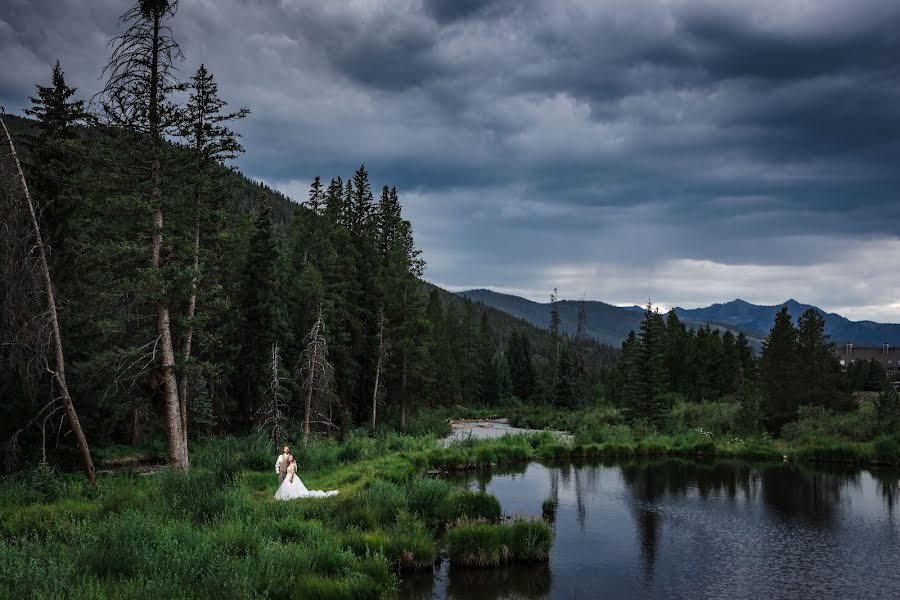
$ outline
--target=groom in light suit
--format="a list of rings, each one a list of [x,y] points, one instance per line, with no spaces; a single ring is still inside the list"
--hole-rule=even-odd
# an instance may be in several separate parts
[[[278,478],[279,487],[286,477],[289,463],[290,454],[290,450],[288,446],[284,446],[283,450],[283,454],[278,456],[275,465],[276,474]]]

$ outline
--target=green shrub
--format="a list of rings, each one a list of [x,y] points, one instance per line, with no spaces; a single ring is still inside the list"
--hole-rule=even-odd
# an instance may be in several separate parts
[[[299,467],[306,470],[315,469],[323,469],[336,465],[339,461],[339,452],[342,446],[332,439],[326,438],[311,437],[305,445],[298,445],[297,448],[292,450]]]
[[[740,406],[735,402],[724,401],[712,402],[696,402],[678,401],[669,412],[666,424],[667,431],[677,432],[682,430],[699,428],[711,432],[715,435],[720,435],[734,430],[736,416]]]
[[[808,441],[812,442],[826,438],[838,438],[854,441],[868,441],[874,439],[881,431],[881,426],[874,406],[870,403],[862,403],[858,409],[850,412],[840,413],[821,407],[803,406],[798,411],[798,420],[783,425],[780,436],[787,440],[796,441]]]
[[[501,516],[501,507],[497,498],[490,494],[478,491],[460,490],[447,495],[443,512],[446,522],[452,522],[461,518],[473,520],[478,519],[483,519],[496,522]]]
[[[630,444],[634,442],[634,436],[630,427],[623,424],[618,424],[614,425],[606,423],[601,423],[597,424],[580,426],[575,432],[575,439],[576,443],[625,444]]]
[[[28,489],[43,502],[51,502],[61,497],[65,492],[66,483],[58,471],[46,463],[40,463],[26,471],[23,476],[23,480]]]

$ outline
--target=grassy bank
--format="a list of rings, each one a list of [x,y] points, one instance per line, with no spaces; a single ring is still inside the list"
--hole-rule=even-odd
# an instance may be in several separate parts
[[[490,418],[504,416],[516,427],[568,431],[573,433],[573,442],[566,445],[547,433],[527,439],[513,439],[474,444],[462,443],[448,449],[430,452],[429,465],[451,469],[466,468],[539,459],[582,458],[612,458],[650,456],[717,457],[756,460],[781,460],[786,456],[791,460],[806,462],[833,462],[849,464],[900,466],[900,431],[886,432],[870,401],[862,401],[856,410],[838,413],[819,408],[802,407],[797,420],[786,425],[777,439],[764,434],[740,434],[736,403],[727,401],[696,403],[675,401],[662,421],[654,427],[629,425],[617,408],[602,406],[568,410],[545,405],[529,406],[514,402],[500,407],[459,409],[440,413],[443,418]],[[438,421],[432,413],[425,420],[432,423]]]
[[[469,524],[517,532],[525,525],[501,525],[500,503],[488,494],[458,489],[445,481],[422,477],[428,454],[436,450],[435,438],[388,435],[377,437],[351,436],[343,445],[326,439],[296,450],[305,483],[312,489],[341,489],[336,498],[275,502],[272,454],[261,440],[228,438],[193,444],[193,470],[185,475],[165,470],[144,476],[131,467],[115,474],[102,475],[97,486],[86,485],[78,476],[37,469],[0,481],[0,597],[31,598],[388,598],[396,596],[399,578],[405,570],[429,569],[452,539],[455,551],[467,546]],[[503,562],[542,560],[537,550],[524,545],[518,532],[514,543],[503,537],[508,549]],[[129,464],[124,448],[109,450],[107,461]],[[528,532],[540,530],[546,545],[550,530],[542,522],[528,523]],[[157,451],[153,446],[140,450],[141,462],[153,461]],[[460,553],[455,562],[467,564]]]
[[[98,486],[87,486],[77,474],[60,474],[39,467],[0,482],[0,597],[31,598],[326,598],[394,598],[403,572],[427,569],[441,556],[458,566],[493,567],[514,562],[547,561],[553,534],[545,522],[527,519],[505,522],[497,499],[488,494],[458,489],[444,480],[425,477],[426,469],[465,469],[546,459],[619,459],[648,456],[719,457],[780,461],[784,455],[796,461],[900,465],[900,436],[882,435],[870,441],[854,441],[833,435],[775,440],[764,437],[742,438],[697,427],[680,429],[677,433],[636,432],[605,408],[581,412],[573,440],[565,443],[549,432],[483,441],[464,440],[444,449],[433,435],[351,435],[344,443],[319,439],[295,448],[304,481],[310,489],[340,489],[337,498],[274,502],[273,454],[263,439],[226,437],[192,444],[192,471],[184,476],[167,470],[142,475],[139,470],[163,458],[163,445],[154,443],[144,448],[109,447],[98,453],[98,463],[117,468],[115,473],[101,475]],[[822,432],[822,421],[808,422],[797,429]],[[433,414],[426,417],[443,428],[447,419]]]

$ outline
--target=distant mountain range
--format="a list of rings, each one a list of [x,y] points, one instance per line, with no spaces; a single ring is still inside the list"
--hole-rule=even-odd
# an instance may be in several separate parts
[[[793,299],[779,305],[766,306],[756,305],[739,299],[723,304],[715,304],[707,308],[691,309],[676,308],[676,312],[681,318],[703,320],[719,323],[728,327],[744,331],[749,335],[765,337],[772,325],[775,314],[785,305],[794,321],[805,311],[812,308],[824,316],[825,330],[835,343],[852,343],[859,346],[881,346],[884,342],[894,346],[900,345],[900,324],[887,324],[870,321],[852,321],[836,313],[828,313],[817,307],[801,303]]]
[[[766,306],[757,305],[741,300],[695,309],[676,308],[676,313],[689,327],[698,328],[706,325],[745,333],[757,351],[772,325],[776,314],[785,305],[795,321],[807,309],[814,308],[825,317],[826,333],[837,343],[851,342],[859,346],[880,346],[886,342],[893,346],[900,345],[900,324],[884,324],[867,321],[854,322],[838,314],[827,313],[816,307],[799,303],[792,299],[780,305]],[[601,343],[618,346],[632,330],[638,330],[644,309],[638,306],[620,307],[597,301],[585,301],[588,334]],[[483,289],[460,291],[459,295],[505,312],[540,327],[548,327],[551,304],[535,302],[516,296]],[[578,301],[564,300],[558,302],[562,331],[573,336],[576,330]]]

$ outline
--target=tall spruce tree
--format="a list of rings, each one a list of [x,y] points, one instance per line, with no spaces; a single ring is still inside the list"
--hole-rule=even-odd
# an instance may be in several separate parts
[[[226,102],[219,97],[217,85],[212,74],[202,64],[190,81],[188,102],[179,115],[179,133],[185,140],[193,159],[192,172],[193,218],[190,258],[190,289],[185,318],[185,332],[182,337],[182,361],[185,366],[182,372],[179,391],[180,412],[182,421],[182,433],[186,438],[188,431],[189,381],[200,376],[199,370],[191,369],[198,289],[206,261],[201,261],[201,241],[203,237],[214,238],[224,225],[222,191],[213,169],[221,168],[225,161],[232,160],[244,151],[235,132],[230,127],[231,122],[244,118],[249,114],[249,110],[243,108],[231,113],[223,112]]]
[[[167,135],[176,133],[177,111],[170,99],[173,93],[182,87],[175,78],[175,63],[182,58],[180,47],[172,35],[171,24],[177,9],[177,0],[139,0],[120,19],[126,31],[111,41],[112,55],[104,71],[106,83],[100,97],[100,106],[108,131],[120,136],[121,159],[124,167],[134,173],[140,194],[146,195],[151,216],[151,284],[148,290],[153,294],[160,351],[157,369],[165,401],[166,424],[170,458],[178,468],[185,471],[189,468],[188,447],[183,433],[175,359],[165,249],[165,216],[172,207],[172,199],[164,196],[167,147],[164,140]]]
[[[797,333],[787,307],[782,307],[777,314],[772,328],[764,343],[760,362],[765,424],[770,431],[777,433],[784,424],[796,418],[799,401],[797,374]]]
[[[814,405],[832,408],[841,408],[845,398],[840,392],[837,383],[840,373],[840,366],[834,352],[834,345],[825,333],[825,319],[817,310],[810,308],[797,319],[797,365],[798,401],[800,405]]]
[[[60,64],[57,60],[52,70],[50,86],[37,85],[37,97],[31,97],[32,107],[23,111],[38,121],[38,134],[29,139],[28,147],[30,156],[27,172],[47,252],[49,264],[57,289],[63,289],[72,270],[72,249],[70,241],[70,226],[80,198],[79,181],[84,160],[84,148],[76,128],[86,118],[83,101],[74,99],[76,89],[67,84]]]
[[[514,327],[509,336],[505,353],[509,368],[512,392],[515,396],[522,400],[529,400],[535,390],[535,373],[529,339],[526,333]]]
[[[240,379],[237,383],[237,394],[240,399],[240,417],[245,424],[253,424],[258,408],[258,401],[266,392],[269,381],[271,350],[278,338],[278,314],[276,280],[277,247],[268,200],[264,195],[260,200],[245,262],[239,303],[242,323],[242,341],[239,359]]]

